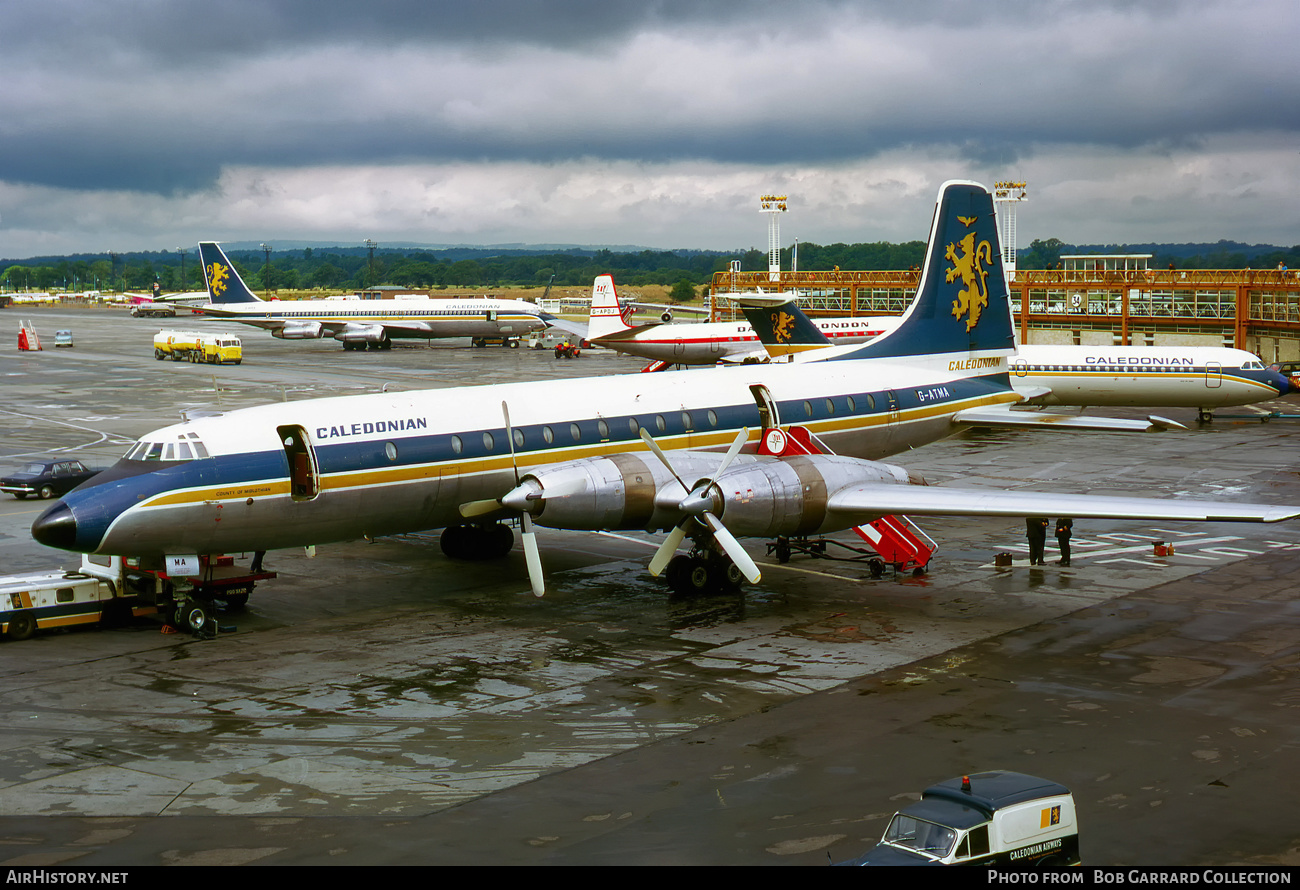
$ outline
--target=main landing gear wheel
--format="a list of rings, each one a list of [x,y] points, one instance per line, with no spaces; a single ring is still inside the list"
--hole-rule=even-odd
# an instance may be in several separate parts
[[[479,561],[503,558],[514,546],[514,534],[510,527],[499,523],[486,526],[471,524],[462,524],[446,528],[440,537],[440,547],[449,558],[470,561]]]
[[[21,611],[12,615],[8,623],[7,636],[16,641],[28,640],[34,633],[37,625],[34,617],[30,613]]]
[[[726,557],[711,553],[707,555],[676,555],[668,564],[664,576],[673,593],[679,595],[690,595],[728,593],[741,589],[746,580],[742,571]]]

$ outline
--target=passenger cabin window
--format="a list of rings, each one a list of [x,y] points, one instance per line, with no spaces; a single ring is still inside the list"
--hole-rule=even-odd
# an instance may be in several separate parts
[[[318,470],[314,451],[307,440],[305,429],[299,426],[283,426],[277,428],[288,462],[291,497],[296,501],[311,500],[319,494],[319,485]]]

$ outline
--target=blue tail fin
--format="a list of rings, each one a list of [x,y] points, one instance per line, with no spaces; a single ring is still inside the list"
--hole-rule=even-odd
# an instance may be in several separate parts
[[[919,287],[915,298],[897,328],[843,357],[847,358],[894,357],[1014,350],[1015,342],[1006,282],[1000,252],[992,195],[985,187],[975,182],[949,181],[941,186]]]
[[[824,333],[797,307],[789,296],[760,296],[747,294],[736,298],[744,315],[768,353],[775,358],[813,349],[820,349],[832,345]]]
[[[216,242],[199,242],[200,258],[210,299],[213,304],[264,302],[250,291]]]

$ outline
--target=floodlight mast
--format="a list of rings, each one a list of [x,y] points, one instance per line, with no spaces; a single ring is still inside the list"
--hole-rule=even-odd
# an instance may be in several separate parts
[[[760,196],[760,212],[769,214],[769,247],[768,251],[769,269],[769,281],[775,283],[780,281],[780,254],[779,214],[787,211],[787,196],[767,194]]]
[[[1016,271],[1017,242],[1016,213],[1018,203],[1027,200],[1027,190],[1026,183],[1021,181],[1001,181],[994,184],[993,196],[998,232],[1001,245],[1003,267],[1008,281],[1014,280]]]

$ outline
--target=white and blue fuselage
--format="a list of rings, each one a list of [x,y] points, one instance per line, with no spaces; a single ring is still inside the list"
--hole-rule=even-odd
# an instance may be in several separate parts
[[[950,418],[956,411],[1015,402],[1003,359],[992,357],[990,366],[977,376],[865,360],[802,366],[745,366],[667,375],[631,375],[565,381],[562,401],[552,381],[323,399],[268,405],[176,424],[146,436],[115,466],[70,495],[37,522],[33,532],[43,543],[75,551],[125,555],[232,552],[273,549],[448,526],[460,522],[460,504],[503,496],[516,482],[501,404],[508,405],[519,471],[585,457],[647,452],[638,432],[644,427],[664,449],[724,449],[743,427],[757,440],[763,427],[759,399],[769,398],[783,423],[806,426],[839,454],[874,459],[944,437],[954,429]],[[958,360],[943,357],[936,363],[944,367]]]
[[[1052,393],[1032,400],[1037,404],[1054,405],[1214,408],[1246,405],[1280,397],[1292,390],[1287,376],[1268,368],[1255,354],[1239,349],[1212,347],[1125,347],[1024,345],[1010,361],[1012,385],[1018,389],[1047,386]]]

